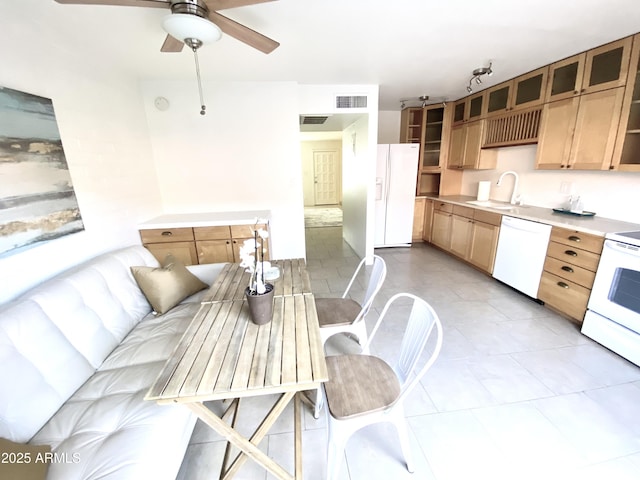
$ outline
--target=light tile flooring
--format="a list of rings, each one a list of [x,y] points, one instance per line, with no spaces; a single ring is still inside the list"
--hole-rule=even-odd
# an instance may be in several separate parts
[[[443,480],[490,479],[640,479],[640,369],[580,334],[579,327],[518,293],[445,254],[424,244],[407,248],[375,250],[386,260],[389,273],[366,324],[371,328],[387,298],[403,290],[421,296],[433,306],[444,325],[444,344],[441,356],[406,403],[407,419],[413,439],[416,472],[412,475],[405,470],[393,426],[371,426],[355,434],[348,443],[341,478],[350,480],[431,479]],[[359,260],[341,238],[341,227],[307,229],[307,261],[314,292],[319,296],[340,296]],[[178,479],[196,480],[217,478],[224,451],[224,441],[198,421]],[[317,421],[304,409],[304,479],[325,478],[325,428],[323,416]],[[292,472],[292,410],[284,414],[260,447]],[[402,335],[400,317],[391,317],[377,336],[371,350],[382,356],[391,353],[393,342]],[[251,432],[250,421],[269,408],[264,399],[247,401],[240,429]],[[235,478],[255,480],[273,477],[249,461]],[[331,338],[327,352],[357,351],[355,342],[343,336]]]

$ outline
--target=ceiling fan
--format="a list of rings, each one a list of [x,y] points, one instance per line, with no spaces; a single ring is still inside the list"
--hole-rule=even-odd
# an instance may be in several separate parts
[[[54,0],[58,3],[66,4],[102,5],[119,6],[132,6],[158,8],[169,8],[172,12],[164,18],[162,25],[167,34],[161,49],[162,52],[180,52],[185,44],[191,48],[194,54],[201,106],[200,114],[205,116],[206,108],[204,104],[197,51],[202,45],[216,41],[220,38],[222,32],[266,54],[270,53],[278,47],[279,43],[249,28],[218,13],[216,10],[220,10],[269,2],[275,0]]]
[[[169,32],[161,49],[162,52],[180,52],[186,42],[190,48],[194,48],[193,42],[188,42],[186,38],[177,38],[170,33],[179,34],[170,30],[169,24],[179,23],[177,19],[190,21],[198,32],[201,28],[204,33],[209,35],[207,39],[194,39],[201,42],[196,48],[206,43],[220,39],[220,31],[266,54],[270,53],[278,47],[279,43],[245,26],[218,13],[221,10],[269,2],[275,0],[54,0],[59,4],[68,4],[126,6],[132,6],[156,8],[168,8],[172,12],[163,20],[163,27]],[[212,24],[218,28],[217,35],[211,30]],[[196,26],[200,22],[200,29]]]

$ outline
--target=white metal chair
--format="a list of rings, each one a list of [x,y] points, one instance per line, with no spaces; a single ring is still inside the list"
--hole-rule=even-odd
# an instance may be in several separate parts
[[[349,297],[351,288],[366,262],[366,258],[360,262],[341,298],[315,298],[315,300],[323,346],[330,337],[338,333],[349,333],[355,335],[361,346],[367,343],[367,332],[364,320],[370,309],[373,302],[385,279],[387,270],[385,261],[379,256],[373,254],[373,263],[366,290],[361,304]]]
[[[332,480],[336,478],[344,455],[344,449],[350,436],[359,429],[374,423],[391,422],[396,426],[408,471],[414,471],[412,454],[404,412],[403,401],[433,364],[440,353],[443,335],[440,321],[436,313],[428,303],[412,294],[401,293],[395,295],[387,302],[369,338],[370,343],[390,308],[397,299],[408,298],[413,300],[397,361],[391,366],[378,357],[367,355],[343,355],[326,357],[330,380],[324,384],[325,399],[328,408],[327,417],[328,442],[327,447],[327,479]],[[417,365],[428,344],[430,351],[429,357],[421,367]],[[436,340],[429,341],[433,333]]]
[[[363,266],[366,262],[366,258],[361,260],[343,294],[340,298],[315,298],[322,343],[324,345],[331,336],[340,333],[354,334],[360,346],[367,345],[367,334],[365,318],[369,311],[373,302],[385,279],[387,270],[385,261],[379,256],[373,254],[373,263],[365,294],[361,304],[349,297],[350,290]],[[314,408],[314,418],[318,418],[323,404],[322,390],[318,387]],[[368,353],[364,348],[362,353]]]

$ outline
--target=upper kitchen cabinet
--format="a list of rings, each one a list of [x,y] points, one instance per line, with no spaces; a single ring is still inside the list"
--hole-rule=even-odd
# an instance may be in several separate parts
[[[640,171],[640,33],[634,37],[630,65],[622,108],[622,112],[613,156],[612,167],[614,169],[626,171]]]
[[[402,110],[401,115],[401,121],[400,138],[399,143],[421,143],[422,139],[423,113],[423,109],[420,107],[410,107]]]
[[[465,122],[480,119],[484,114],[484,110],[486,94],[486,90],[478,93],[468,96],[454,103],[454,110],[453,125],[455,126]]]
[[[449,159],[448,168],[455,169],[492,169],[496,168],[497,158],[497,150],[493,149],[482,149],[482,141],[485,134],[486,120],[483,119],[456,126],[451,130],[451,139],[449,147]]]
[[[632,37],[628,37],[551,64],[549,68],[549,77],[545,100],[547,102],[566,99],[578,95],[624,86],[627,80],[628,67],[632,43]]]
[[[493,87],[487,90],[486,115],[491,116],[505,113],[512,110],[537,106],[543,103],[545,96],[549,67],[546,66]]]
[[[566,99],[545,104],[542,115],[538,144],[536,163],[536,169],[562,169],[607,170],[611,166],[625,88],[619,87]]]

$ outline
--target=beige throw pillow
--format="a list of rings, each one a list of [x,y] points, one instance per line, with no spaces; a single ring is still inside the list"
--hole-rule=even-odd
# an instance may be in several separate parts
[[[0,478],[4,479],[21,480],[45,480],[50,462],[48,455],[51,451],[50,445],[33,445],[16,443],[6,439],[0,438]]]
[[[191,273],[183,264],[171,255],[167,255],[164,266],[159,268],[143,266],[132,266],[131,271],[140,288],[156,313],[164,314],[187,297],[203,289],[209,287]]]

